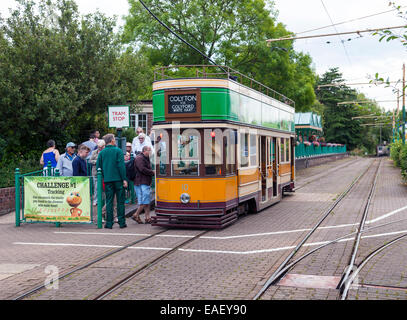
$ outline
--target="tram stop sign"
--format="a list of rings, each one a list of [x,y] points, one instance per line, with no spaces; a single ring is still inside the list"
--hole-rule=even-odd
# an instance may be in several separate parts
[[[127,104],[127,106],[122,105],[124,106],[108,106],[108,120],[109,128],[125,128],[130,126],[130,108]]]

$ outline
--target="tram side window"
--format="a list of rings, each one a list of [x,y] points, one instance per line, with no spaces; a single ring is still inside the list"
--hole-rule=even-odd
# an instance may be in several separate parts
[[[285,143],[286,159],[285,157],[286,162],[290,162],[290,139],[285,139]]]
[[[159,161],[159,167],[158,174],[161,175],[166,175],[167,173],[167,167],[168,161],[167,156],[168,156],[167,152],[168,140],[168,135],[166,131],[165,130],[159,134],[155,143],[155,147],[157,151],[157,157]],[[162,133],[165,132],[165,135]]]
[[[257,147],[256,143],[257,139],[257,135],[253,134],[251,134],[250,137],[250,165],[253,166],[257,166]]]
[[[222,132],[219,128],[215,130],[204,130],[204,157],[205,171],[205,175],[222,175]]]
[[[280,144],[280,161],[281,163],[286,162],[285,157],[285,140],[284,138],[280,138],[281,143]]]
[[[240,133],[240,167],[248,167],[249,165],[249,134],[247,133]]]
[[[233,174],[237,173],[236,172],[236,156],[235,156],[237,139],[236,130],[226,129],[225,132],[224,136],[225,146],[225,155],[226,171],[226,175]]]
[[[178,135],[175,141],[173,139],[173,147],[175,142],[175,147],[173,150],[173,159],[171,162],[172,176],[181,176],[186,175],[199,176],[199,142],[200,138],[199,133],[195,134],[186,134]]]

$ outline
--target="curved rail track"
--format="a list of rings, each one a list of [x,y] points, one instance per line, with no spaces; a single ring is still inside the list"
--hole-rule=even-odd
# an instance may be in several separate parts
[[[319,227],[322,223],[337,206],[353,188],[358,181],[368,172],[371,167],[369,165],[349,186],[337,199],[323,214],[321,218],[317,222],[314,226],[291,252],[268,279],[252,300],[257,300],[261,298],[270,286],[274,284],[279,280],[293,267],[300,261],[305,257],[303,257],[293,262],[293,258],[306,242],[315,232]],[[376,183],[380,165],[382,160],[379,160],[379,164],[376,171],[374,180],[371,187],[367,201],[368,203],[365,207],[364,213],[360,225],[359,230],[362,231],[361,225],[363,227],[365,222],[368,209],[370,202]],[[341,239],[349,236],[349,234],[331,242],[332,243],[338,242]],[[357,237],[360,241],[360,231]],[[358,245],[354,245],[354,249],[358,247]],[[316,249],[311,251],[312,254]],[[327,245],[323,245],[322,247]]]
[[[341,300],[346,300],[349,290],[352,284],[361,270],[365,267],[368,262],[375,256],[381,252],[385,249],[398,242],[406,238],[407,238],[407,234],[404,234],[380,246],[369,254],[358,266],[346,279],[343,283],[343,290],[341,294]]]

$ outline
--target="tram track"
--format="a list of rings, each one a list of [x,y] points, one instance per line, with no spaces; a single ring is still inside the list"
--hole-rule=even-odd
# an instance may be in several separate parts
[[[338,299],[346,300],[350,289],[365,288],[370,288],[390,290],[407,291],[407,287],[387,285],[377,285],[369,283],[357,284],[356,288],[352,286],[363,268],[365,268],[369,261],[377,255],[400,241],[407,239],[407,233],[402,231],[396,232],[403,234],[387,241],[368,253],[357,265],[356,262],[359,249],[362,239],[373,237],[371,236],[362,236],[362,234],[368,233],[376,229],[407,222],[407,219],[402,219],[386,223],[372,227],[366,227],[369,210],[375,191],[382,161],[380,160],[375,173],[364,208],[363,213],[356,231],[342,236],[334,240],[328,241],[299,257],[295,260],[292,260],[281,269],[273,274],[275,280],[265,289],[274,284],[303,260],[320,250],[330,245],[345,241],[353,241],[353,246],[348,265],[344,272],[337,288],[339,290]],[[259,292],[255,299],[260,298],[263,293]]]
[[[133,279],[142,272],[158,263],[165,258],[174,253],[179,249],[204,235],[211,230],[205,230],[175,246],[175,247],[168,251],[151,260],[144,262],[141,267],[140,267],[125,276],[121,279],[108,287],[108,289],[103,289],[103,292],[95,297],[91,298],[91,300],[101,300],[125,284]],[[62,280],[88,268],[97,263],[111,258],[116,254],[124,250],[167,232],[171,230],[163,230],[129,243],[120,248],[104,254],[96,258],[91,260],[84,264],[71,270],[56,278],[54,282]],[[53,282],[49,283],[45,283],[37,286],[17,296],[12,300],[22,300],[39,293],[43,290],[46,290],[46,285],[52,285]]]
[[[277,268],[254,297],[253,300],[257,300],[261,298],[270,286],[274,284],[280,280],[285,274],[297,264],[300,260],[293,263],[293,258],[304,245],[309,238],[317,231],[319,227],[323,222],[345,197],[350,193],[353,188],[369,170],[372,166],[368,166],[359,176],[355,178],[349,186],[336,200],[322,215],[322,216],[317,222],[305,236],[290,253],[285,259]],[[376,181],[378,170],[377,169],[374,181]],[[336,242],[349,235],[340,238],[332,243]],[[379,162],[378,169],[380,166],[381,160]],[[313,253],[317,250],[312,250]]]
[[[308,252],[299,257],[288,264],[276,275],[276,278],[280,279],[291,270],[300,262],[311,255],[320,250],[330,245],[345,241],[351,240],[348,238],[354,236],[359,232],[355,231],[356,232],[349,233],[342,236],[333,240],[327,241]],[[367,233],[380,228],[386,227],[390,225],[399,223],[403,222],[407,222],[407,217],[406,219],[402,219],[386,223],[372,227],[364,229],[361,233]],[[377,252],[373,255],[379,254],[378,250],[382,251],[381,247],[380,247],[370,254]],[[407,233],[397,238],[396,239],[400,238],[407,237]],[[361,286],[370,286],[372,285],[364,284]],[[401,290],[405,288],[397,287]],[[361,266],[359,272],[362,268]],[[401,240],[403,239],[398,239]],[[390,287],[392,286],[387,286]]]
[[[206,230],[189,239],[185,241],[173,248],[169,251],[163,254],[149,262],[146,263],[135,271],[130,274],[110,287],[101,294],[92,299],[95,300],[101,300],[108,296],[121,287],[125,284],[132,280],[138,275],[142,272],[158,263],[163,259],[175,252],[182,247],[193,241],[197,239],[203,235],[209,232],[209,230]]]
[[[147,236],[141,239],[136,240],[128,243],[120,248],[111,251],[106,253],[83,264],[78,267],[76,267],[72,270],[71,270],[56,278],[55,281],[63,280],[63,279],[87,268],[118,253],[128,248],[161,234],[169,230],[163,230]],[[12,300],[22,300],[46,288],[47,285],[53,283],[44,283],[37,286],[17,296]]]
[[[350,285],[351,281],[350,275],[354,267],[359,247],[361,239],[363,229],[364,229],[371,202],[375,191],[378,177],[382,160],[380,160],[375,175],[372,185],[370,189],[369,193],[364,210],[361,221],[360,222],[355,240],[350,259],[348,266],[344,273],[340,283],[338,287],[341,291],[341,299],[343,300],[346,296]]]
[[[351,286],[360,272],[373,257],[380,253],[384,250],[396,243],[407,238],[407,233],[397,237],[373,250],[369,255],[365,257],[357,267],[344,281],[342,285],[343,289],[341,295],[341,300],[346,300]],[[374,287],[374,285],[367,284],[362,286],[370,287]],[[396,287],[399,290],[407,290],[407,288]],[[387,286],[388,288],[392,288],[392,286]]]
[[[104,290],[103,293],[99,294],[95,297],[91,297],[90,299],[97,300],[102,300],[136,277],[142,272],[163,260],[167,256],[175,252],[180,248],[197,239],[209,231],[205,231],[181,243],[175,247],[161,255],[151,260],[144,263],[130,274],[127,275],[122,279],[109,287],[106,291],[100,287],[100,291]],[[142,239],[134,241],[119,249],[103,255],[61,276],[57,279],[62,279],[88,267],[121,251],[134,245],[147,240],[162,233],[169,231],[170,230],[164,230],[150,235]],[[369,166],[363,173],[353,180],[351,184],[346,191],[341,194],[341,195],[330,208],[333,210],[337,205],[352,189],[357,182],[366,174],[371,166]],[[339,242],[347,237],[356,234],[352,233],[341,237],[313,250],[306,255],[311,254],[321,248],[333,243]],[[277,280],[282,278],[286,272],[294,266],[291,259],[286,265],[289,269],[281,269]],[[16,300],[24,299],[45,288],[44,284],[41,288],[35,291],[26,293],[16,298]],[[361,234],[386,225],[399,222],[398,221],[393,222],[361,230]],[[241,223],[251,216],[245,216],[240,218],[237,223]],[[319,222],[318,227],[322,222],[323,220]],[[301,248],[298,248],[294,254]],[[301,257],[302,261],[305,257]],[[404,219],[400,221],[406,220]]]
[[[109,288],[104,290],[102,294],[99,294],[91,300],[101,300],[112,292],[116,290],[120,287],[134,278],[143,271],[151,267],[170,255],[176,252],[177,250],[199,238],[212,230],[206,230],[196,235],[189,238],[168,251],[151,260],[146,262],[140,267],[130,273],[114,284],[109,286]],[[133,246],[158,236],[162,236],[162,234],[171,231],[171,229],[166,229],[146,236],[142,238],[128,243],[119,248],[103,254],[102,255],[87,262],[65,273],[53,280],[56,282],[64,279],[88,268],[117,254]],[[21,300],[26,299],[46,289],[46,285],[52,285],[52,281],[51,283],[43,283],[34,287],[15,297],[11,300]],[[241,224],[251,216],[246,214],[239,218],[236,224]]]

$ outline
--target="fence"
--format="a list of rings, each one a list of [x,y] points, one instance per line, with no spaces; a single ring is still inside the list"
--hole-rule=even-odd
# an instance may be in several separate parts
[[[324,155],[336,154],[345,153],[347,152],[346,147],[346,145],[332,145],[328,144],[324,146],[318,145],[320,146],[316,146],[312,144],[308,146],[303,143],[301,143],[295,147],[295,155],[296,159],[300,159],[302,158],[319,156]]]
[[[45,177],[43,176],[53,177],[59,177],[60,175],[59,170],[51,167],[51,162],[48,162],[47,167],[44,169],[29,173],[21,174],[19,168],[16,168],[15,173],[15,223],[16,227],[20,226],[22,222],[31,223],[55,223],[58,228],[63,223],[70,223],[68,222],[60,222],[38,221],[27,221],[25,217],[24,188],[24,177],[36,176]],[[96,177],[92,176],[92,165],[88,162],[87,170],[90,186],[90,222],[94,224],[93,213],[93,207],[94,185],[97,180],[97,222],[98,228],[102,228],[103,189],[103,181],[101,169],[98,169]],[[136,200],[134,189],[134,181],[128,181],[128,187],[126,190],[126,203],[130,203],[134,204]],[[135,160],[132,156],[131,161]]]

